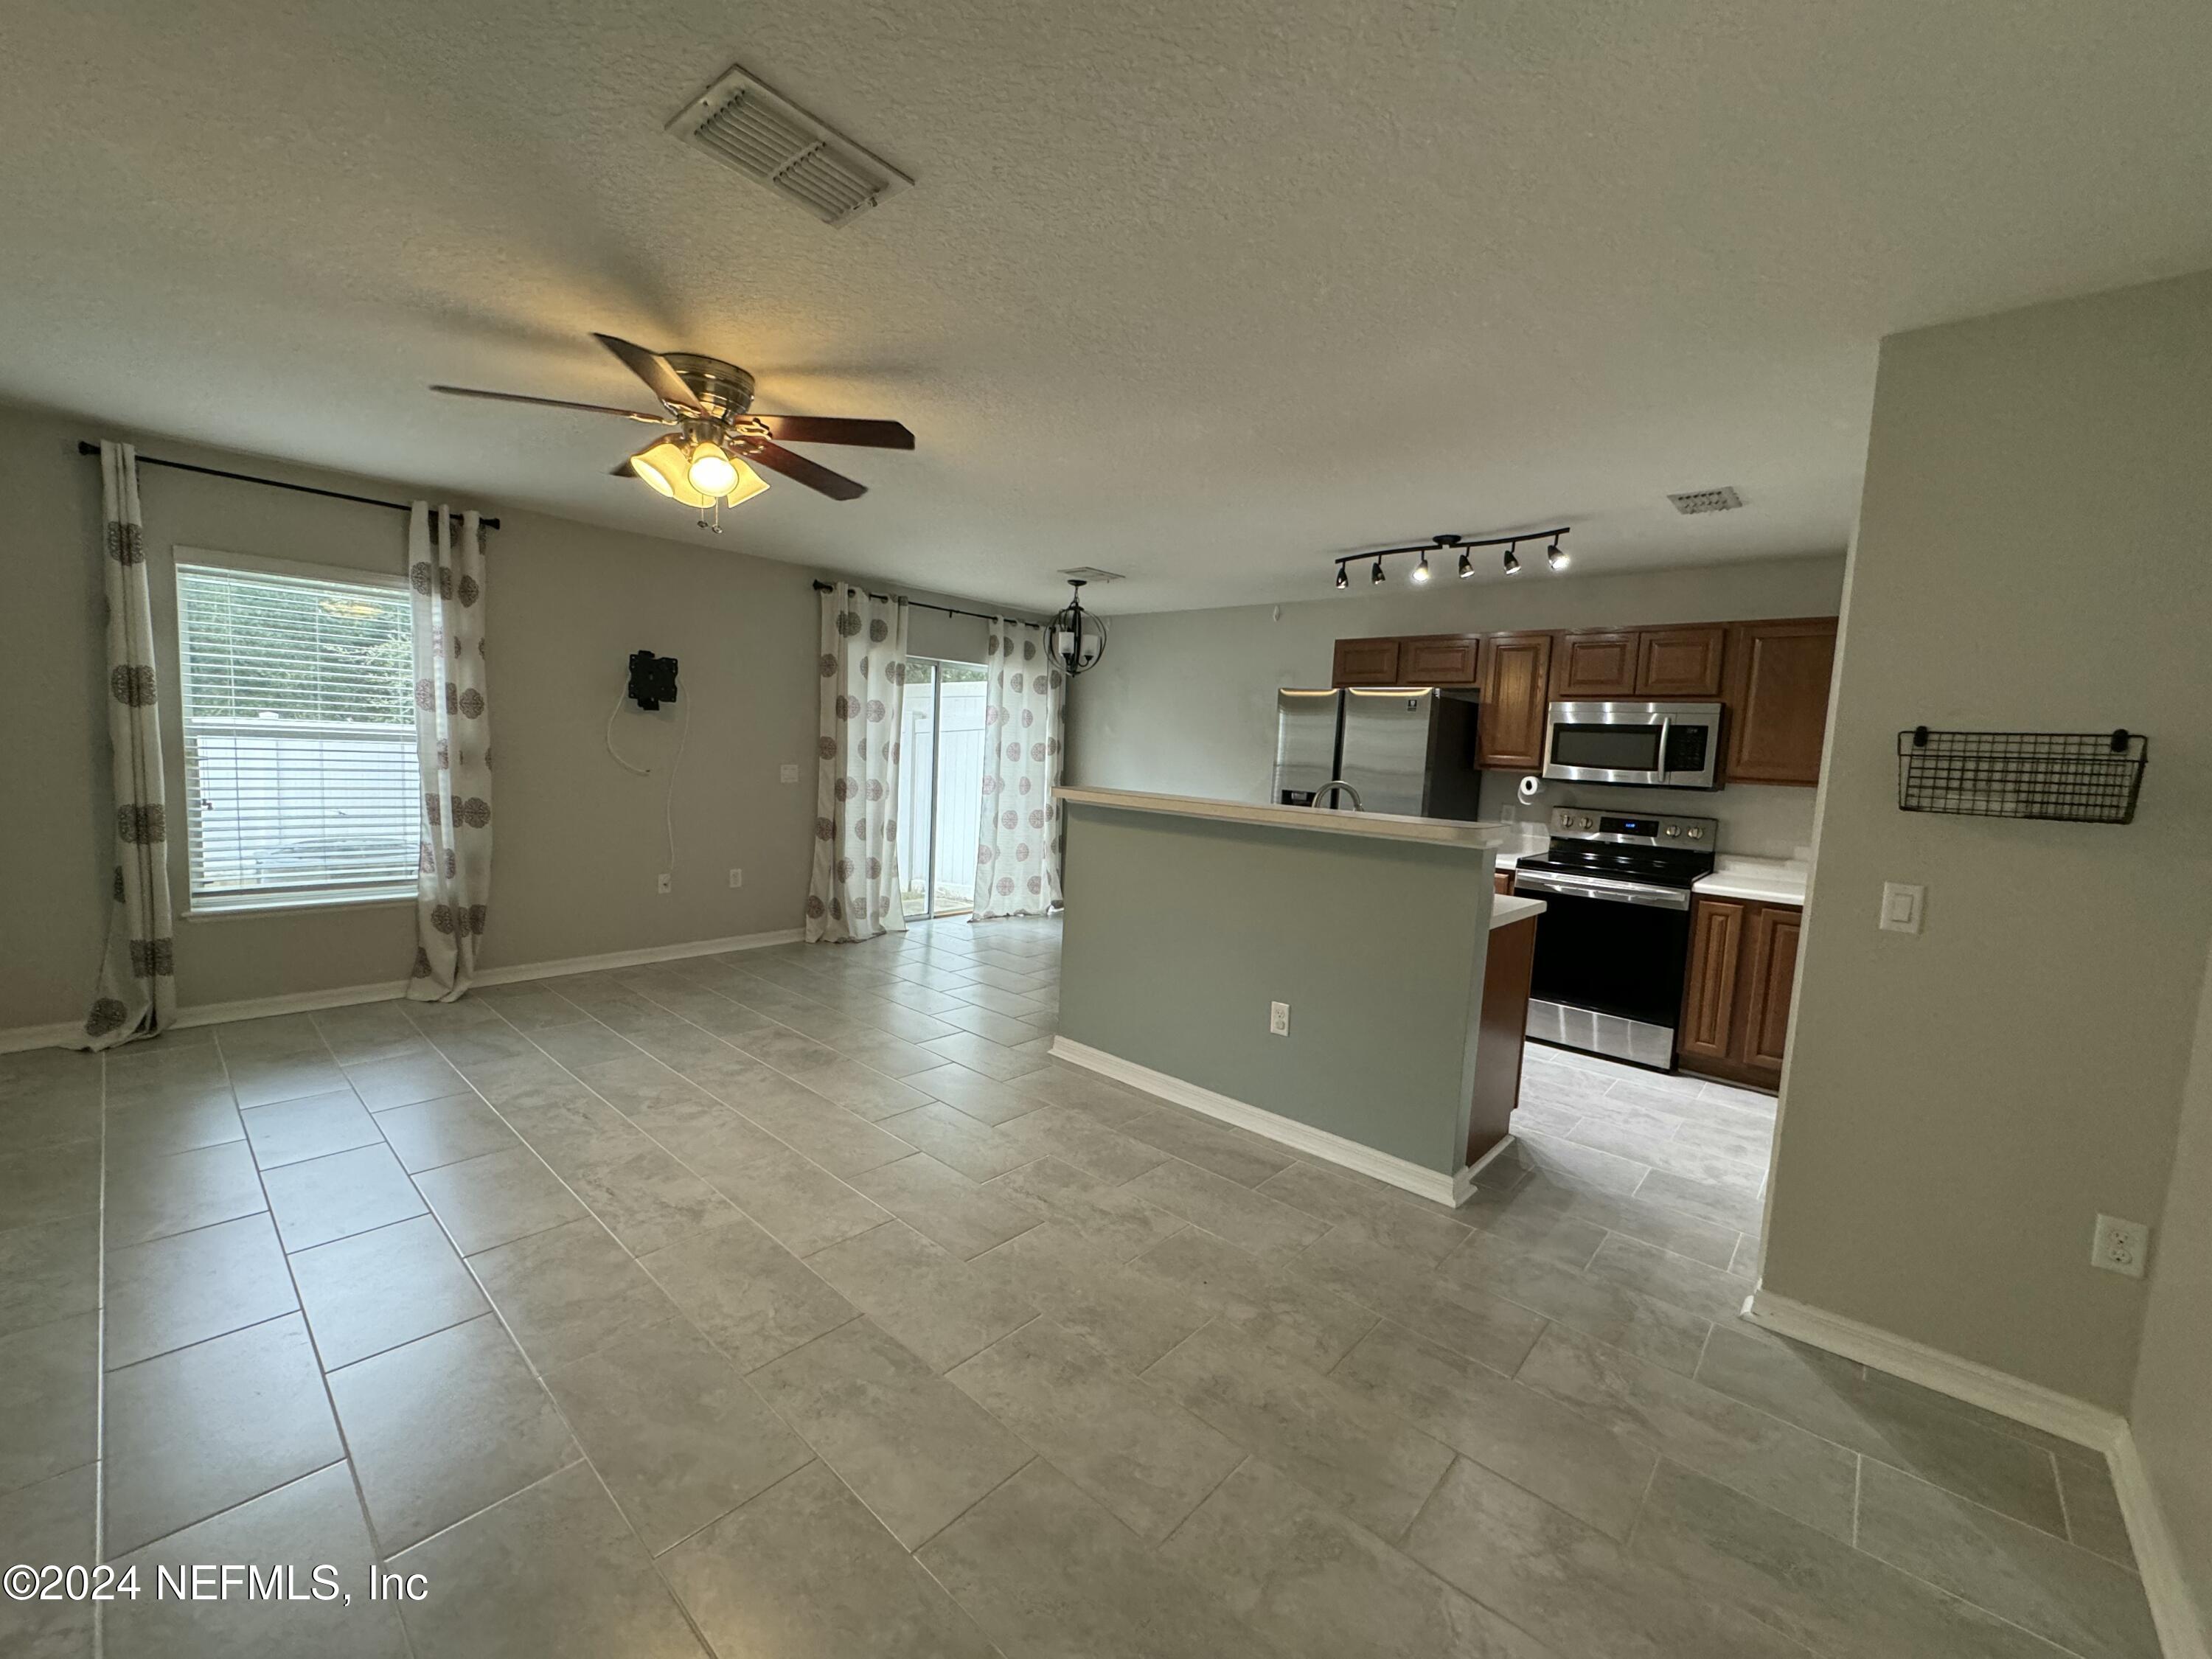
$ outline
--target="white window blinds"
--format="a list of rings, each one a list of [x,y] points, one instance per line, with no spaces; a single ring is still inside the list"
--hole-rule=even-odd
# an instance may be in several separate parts
[[[212,909],[413,893],[418,856],[419,778],[414,719],[410,599],[403,578],[297,574],[246,562],[190,562],[180,548],[177,568],[191,891],[195,908]]]

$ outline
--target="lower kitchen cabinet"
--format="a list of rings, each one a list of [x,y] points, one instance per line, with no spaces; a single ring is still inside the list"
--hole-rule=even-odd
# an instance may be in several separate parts
[[[1766,1090],[1779,1087],[1802,915],[1802,907],[1702,896],[1692,902],[1689,963],[1676,1048],[1680,1069]]]

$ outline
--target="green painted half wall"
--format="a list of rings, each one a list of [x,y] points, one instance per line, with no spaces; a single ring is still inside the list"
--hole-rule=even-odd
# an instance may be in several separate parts
[[[1494,858],[1489,851],[1212,820],[1067,802],[1060,1034],[1073,1041],[1434,1170],[1453,1174],[1464,1165],[1476,1022],[1487,949]],[[1290,1035],[1268,1034],[1269,1003],[1291,1004]]]

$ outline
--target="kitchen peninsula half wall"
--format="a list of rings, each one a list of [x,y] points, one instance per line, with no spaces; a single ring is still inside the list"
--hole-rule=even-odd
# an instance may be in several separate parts
[[[1483,1164],[1510,1143],[1534,939],[1544,904],[1494,891],[1498,825],[1064,787],[1066,913],[1056,1056],[1439,1202],[1464,1202]]]

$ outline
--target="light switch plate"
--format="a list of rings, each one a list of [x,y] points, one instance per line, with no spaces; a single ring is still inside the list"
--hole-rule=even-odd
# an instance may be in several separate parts
[[[1272,1001],[1270,1005],[1269,1030],[1271,1035],[1287,1036],[1290,1029],[1290,1006],[1285,1001]]]
[[[1916,935],[1922,932],[1926,890],[1924,885],[1890,882],[1884,884],[1879,924],[1881,930],[1899,932]]]
[[[799,769],[796,763],[783,763],[780,769],[780,781],[787,785],[798,783]]]
[[[672,891],[672,876],[668,873],[664,872],[658,875],[656,880],[657,891],[660,894],[666,895]]]
[[[728,873],[728,886],[732,889],[741,888],[743,882],[743,872],[741,868],[732,868]]]

